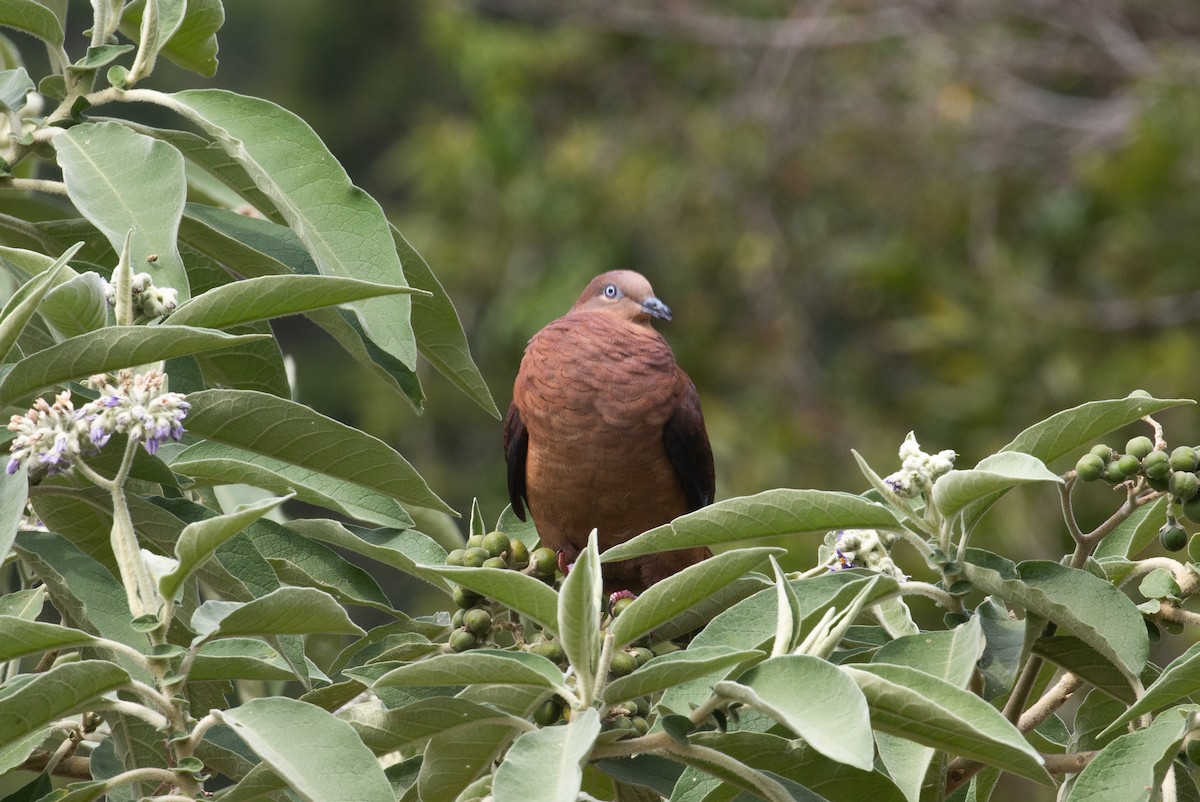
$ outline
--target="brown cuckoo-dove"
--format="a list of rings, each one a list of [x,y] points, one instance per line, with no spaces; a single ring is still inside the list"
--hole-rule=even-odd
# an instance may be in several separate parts
[[[560,564],[572,564],[595,527],[601,551],[712,502],[715,488],[713,459],[696,388],[677,363],[668,344],[650,324],[653,319],[671,320],[671,312],[640,273],[620,269],[595,277],[566,315],[548,324],[529,341],[516,379],[504,429],[509,495],[514,511],[524,521],[527,506],[544,545],[560,552]],[[706,547],[695,547],[645,556],[604,566],[606,589],[638,591],[712,554]]]

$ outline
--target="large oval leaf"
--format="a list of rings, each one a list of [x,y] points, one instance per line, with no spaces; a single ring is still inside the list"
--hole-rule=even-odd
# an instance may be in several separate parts
[[[846,528],[871,528],[894,529],[902,525],[887,508],[862,497],[845,493],[813,490],[775,489],[750,496],[731,498],[682,516],[605,551],[601,562],[612,562],[655,552],[720,544],[759,537],[827,531]]]
[[[209,329],[163,325],[159,326],[113,326],[74,337],[31,355],[16,363],[0,383],[0,404],[10,404],[24,396],[73,379],[171,358],[266,339],[269,335],[236,336]]]
[[[57,16],[43,4],[32,0],[6,0],[0,7],[0,25],[12,28],[42,39],[53,45],[62,45],[64,38],[63,28]]]
[[[535,654],[487,649],[479,649],[466,654],[446,654],[395,668],[374,680],[370,685],[375,688],[383,688],[405,686],[455,686],[476,684],[527,685],[553,690],[563,688],[562,675],[555,664],[545,658]]]
[[[217,638],[291,634],[302,635],[322,633],[364,635],[364,631],[352,622],[343,608],[328,593],[312,588],[281,587],[257,599],[246,603],[215,600],[207,601],[198,607],[192,617],[191,628],[197,633],[196,643]]]
[[[29,680],[0,698],[0,751],[48,724],[97,699],[103,694],[121,687],[131,682],[128,673],[114,663],[98,660],[87,660],[64,664],[43,673],[32,675]]]
[[[633,699],[698,678],[725,671],[734,667],[767,656],[764,651],[749,649],[740,649],[724,646],[694,646],[684,650],[668,653],[652,659],[632,673],[609,682],[603,690],[602,697],[607,704]]]
[[[71,648],[90,645],[96,641],[95,637],[83,631],[45,622],[31,621],[9,615],[0,615],[0,660],[4,661],[53,649]]]
[[[583,769],[600,728],[599,713],[594,709],[588,709],[572,717],[566,727],[548,727],[525,733],[515,740],[495,774],[492,790],[496,802],[526,802],[531,798],[530,778],[537,776],[537,791],[533,795],[541,802],[574,802],[578,799],[582,783]]]
[[[380,283],[407,286],[387,221],[378,203],[351,183],[344,170],[315,133],[300,117],[268,101],[213,88],[183,91],[170,96],[147,93],[146,99],[163,102],[185,115],[226,148],[230,156],[246,170],[304,242],[321,272]],[[411,369],[415,366],[416,348],[411,323],[411,301],[400,295],[357,302],[353,305],[370,337],[379,347]]]
[[[368,487],[407,503],[453,513],[400,454],[379,439],[318,413],[304,405],[259,392],[215,389],[189,394],[192,408],[187,421],[188,430],[201,436],[310,469],[335,478]]]
[[[1147,728],[1121,736],[1103,748],[1100,752],[1080,773],[1064,802],[1125,802],[1129,800],[1158,799],[1157,789],[1161,784],[1188,730],[1188,723],[1182,713],[1196,711],[1196,705],[1188,705],[1162,714]]]
[[[503,605],[529,618],[551,634],[558,633],[558,593],[541,581],[527,574],[509,570],[493,568],[474,568],[458,566],[429,566],[430,570]]]
[[[859,686],[870,706],[872,726],[876,729],[944,751],[982,762],[1048,785],[1050,780],[1041,758],[1020,732],[993,707],[975,695],[924,672],[907,666],[867,664],[841,667]]]
[[[176,288],[181,301],[189,297],[189,282],[176,242],[186,194],[183,156],[171,145],[137,133],[119,122],[80,123],[52,138],[69,196],[79,211],[102,232],[116,251],[120,252],[130,231],[130,257],[134,272],[149,272],[157,286]]]
[[[253,699],[235,708],[213,713],[230,728],[298,795],[309,802],[394,802],[395,796],[382,768],[348,723],[311,704],[283,697]]]
[[[933,489],[933,500],[942,514],[948,518],[953,516],[973,502],[1018,485],[1039,482],[1062,483],[1062,478],[1047,469],[1043,463],[1035,457],[1020,452],[1008,451],[992,455],[979,462],[975,468],[968,470],[953,470],[940,477],[935,483]]]

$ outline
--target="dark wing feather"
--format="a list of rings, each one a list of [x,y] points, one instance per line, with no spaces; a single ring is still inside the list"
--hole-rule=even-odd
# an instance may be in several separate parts
[[[711,448],[704,422],[697,391],[694,384],[682,370],[677,368],[677,379],[683,386],[680,400],[664,428],[664,442],[668,456],[683,487],[691,512],[713,502],[715,495],[715,472]]]
[[[516,405],[511,404],[504,422],[504,447],[507,470],[507,479],[509,499],[514,512],[521,521],[525,521],[526,473],[526,461],[528,442],[528,434]]]

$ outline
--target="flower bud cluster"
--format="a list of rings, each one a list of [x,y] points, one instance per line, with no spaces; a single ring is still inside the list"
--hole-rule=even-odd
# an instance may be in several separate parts
[[[871,529],[850,529],[837,531],[834,549],[834,559],[831,570],[835,571],[853,568],[863,568],[893,577],[902,582],[908,578],[896,565],[890,555],[890,547],[895,541],[895,536],[887,533],[881,535],[878,531]]]
[[[50,474],[66,472],[74,461],[103,447],[114,433],[121,433],[143,443],[148,452],[155,453],[159,445],[169,439],[179,440],[185,431],[182,425],[190,407],[183,394],[164,391],[166,375],[158,369],[139,374],[125,368],[115,378],[102,374],[91,377],[87,384],[101,392],[99,398],[75,410],[68,389],[59,393],[52,404],[40,398],[26,414],[12,417],[7,427],[17,435],[12,442],[7,472],[13,475],[24,463],[35,469],[44,467]]]
[[[937,478],[951,470],[957,455],[953,450],[944,450],[934,454],[928,454],[921,450],[913,432],[909,432],[899,450],[899,456],[902,463],[901,469],[882,480],[899,495],[906,498],[919,498],[930,489]]]
[[[150,274],[143,272],[134,275],[131,280],[132,307],[135,315],[147,318],[157,318],[174,311],[178,304],[178,291],[172,287],[160,288],[155,285]],[[115,286],[106,282],[105,291],[107,300],[110,306],[115,306],[116,300]]]

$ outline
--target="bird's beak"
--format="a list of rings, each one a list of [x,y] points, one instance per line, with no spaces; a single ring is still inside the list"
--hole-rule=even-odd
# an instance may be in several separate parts
[[[642,302],[641,306],[644,311],[651,316],[669,321],[672,319],[671,309],[656,297],[652,296]]]

